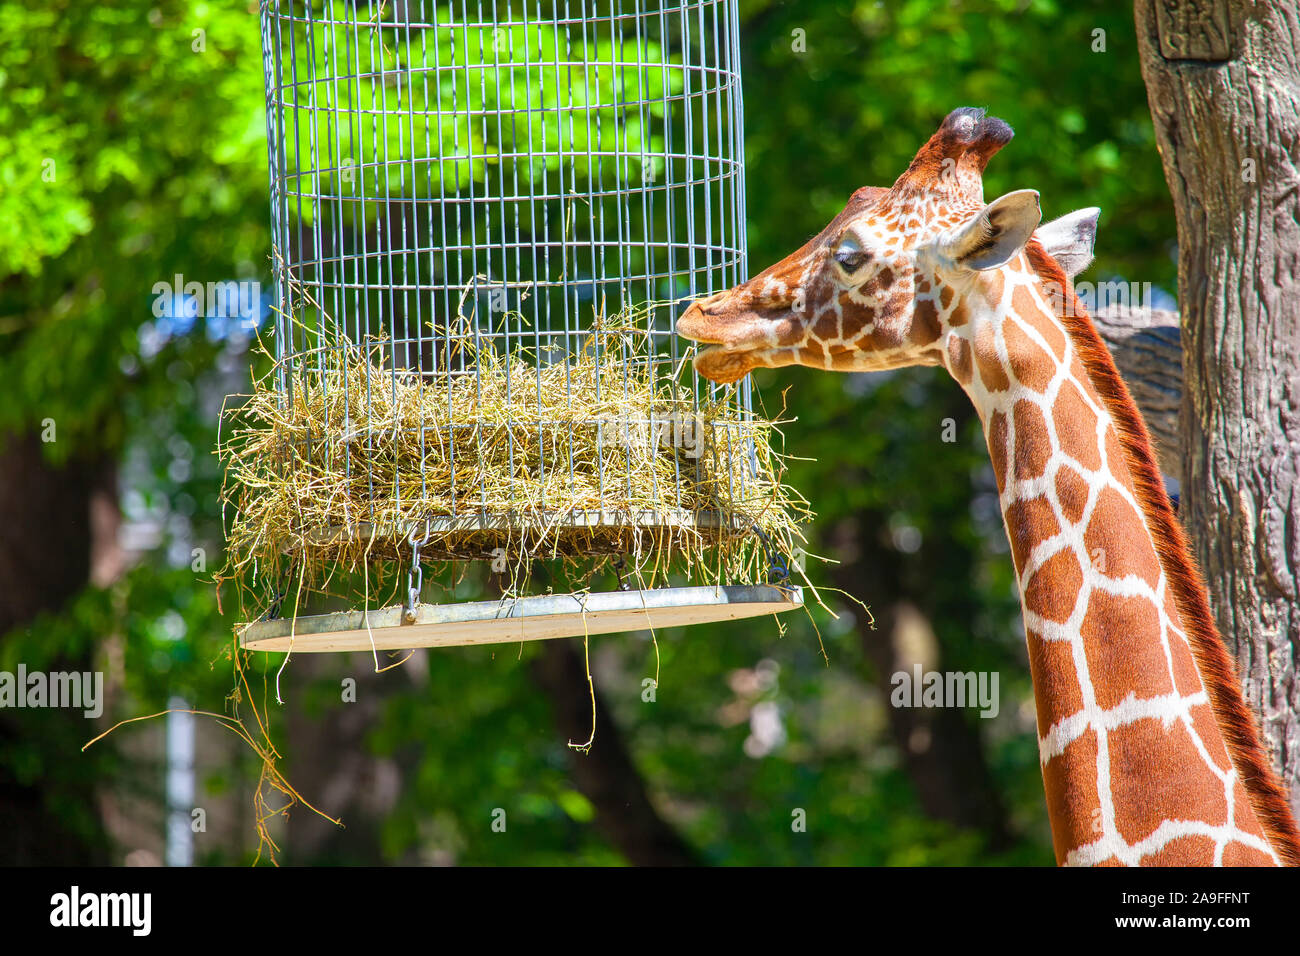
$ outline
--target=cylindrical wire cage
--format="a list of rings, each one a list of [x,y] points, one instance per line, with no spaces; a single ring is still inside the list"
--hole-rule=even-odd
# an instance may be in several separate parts
[[[300,477],[285,539],[327,557],[357,549],[402,560],[417,543],[429,559],[644,553],[676,544],[783,537],[784,527],[762,529],[780,484],[764,442],[756,441],[749,381],[725,391],[698,379],[673,325],[686,301],[746,279],[743,144],[737,0],[312,0],[261,2],[276,300],[274,393],[292,426],[277,450],[283,471]]]

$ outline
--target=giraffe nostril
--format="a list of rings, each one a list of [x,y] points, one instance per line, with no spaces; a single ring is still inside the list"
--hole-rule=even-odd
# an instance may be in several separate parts
[[[703,337],[710,323],[709,318],[702,308],[700,302],[694,302],[678,318],[676,324],[676,330],[678,334],[689,339],[698,339]]]

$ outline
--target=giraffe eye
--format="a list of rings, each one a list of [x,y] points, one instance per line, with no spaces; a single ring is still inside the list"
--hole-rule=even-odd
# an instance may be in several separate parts
[[[852,273],[857,271],[871,259],[871,253],[851,244],[846,244],[834,254],[835,261],[847,272]]]

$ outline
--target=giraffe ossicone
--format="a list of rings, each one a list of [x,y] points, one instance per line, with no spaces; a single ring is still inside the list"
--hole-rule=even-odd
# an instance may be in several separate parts
[[[694,360],[702,376],[734,383],[754,368],[799,365],[834,371],[877,371],[916,365],[942,366],[957,380],[978,411],[987,439],[1020,590],[1037,714],[1040,760],[1057,860],[1068,865],[1300,865],[1300,841],[1285,793],[1260,745],[1229,657],[1215,630],[1204,587],[1168,501],[1142,420],[1072,288],[1072,278],[1091,261],[1098,209],[1083,209],[1041,226],[1038,193],[1022,189],[985,204],[982,177],[987,162],[1013,135],[1007,123],[966,107],[950,114],[891,188],[862,187],[825,229],[794,253],[735,288],[695,302],[679,317],[677,332],[704,345]]]

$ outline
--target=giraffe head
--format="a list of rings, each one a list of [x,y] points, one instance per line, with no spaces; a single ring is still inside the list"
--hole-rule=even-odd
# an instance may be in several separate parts
[[[717,382],[735,382],[754,368],[798,364],[839,371],[875,371],[914,365],[943,364],[943,331],[967,322],[965,298],[982,277],[1012,261],[1039,227],[1041,217],[1037,191],[1021,189],[984,204],[982,175],[989,158],[1013,137],[1011,127],[970,107],[952,111],[891,188],[862,187],[825,229],[796,252],[737,287],[693,303],[677,322],[678,334],[708,345],[694,360],[699,373]],[[1042,228],[1039,239],[1072,276],[1090,261],[1097,211],[1088,208]]]

